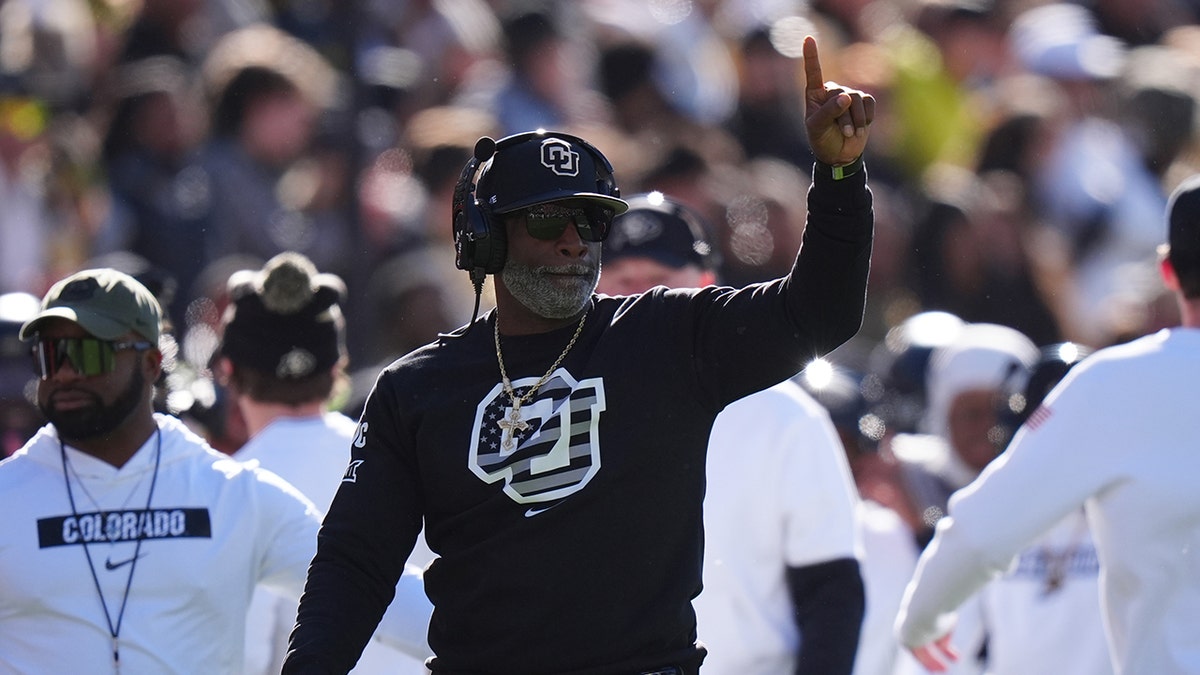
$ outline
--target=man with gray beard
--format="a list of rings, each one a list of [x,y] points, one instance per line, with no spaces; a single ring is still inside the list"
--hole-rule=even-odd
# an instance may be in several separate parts
[[[283,673],[344,673],[352,667],[382,616],[421,526],[436,557],[423,575],[434,608],[428,640],[436,656],[426,663],[435,674],[597,675],[695,675],[706,652],[698,637],[691,601],[701,590],[706,446],[715,416],[731,402],[791,377],[815,356],[828,352],[855,334],[862,318],[874,218],[862,158],[875,108],[871,95],[824,81],[814,39],[805,40],[807,132],[816,157],[805,243],[789,276],[745,288],[657,289],[626,297],[596,296],[601,246],[613,217],[626,210],[610,163],[599,150],[578,136],[543,130],[479,142],[457,188],[452,209],[457,262],[478,288],[493,274],[497,308],[393,363],[381,373],[360,420],[349,467],[322,527]]]

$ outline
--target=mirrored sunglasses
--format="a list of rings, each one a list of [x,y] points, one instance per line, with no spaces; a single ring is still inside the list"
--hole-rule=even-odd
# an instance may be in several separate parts
[[[149,341],[132,341],[116,342],[87,337],[80,338],[36,339],[31,350],[35,372],[43,381],[51,378],[69,360],[74,370],[81,376],[90,377],[112,372],[115,368],[115,358],[118,351],[132,349],[138,351],[143,351],[154,347]]]
[[[526,231],[533,237],[542,240],[555,240],[561,236],[569,224],[574,223],[581,240],[592,242],[602,242],[607,235],[613,216],[612,211],[598,206],[570,207],[553,204],[539,204],[525,210]]]

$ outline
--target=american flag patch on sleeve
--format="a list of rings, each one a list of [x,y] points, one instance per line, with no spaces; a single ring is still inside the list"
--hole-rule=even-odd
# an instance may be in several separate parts
[[[1024,425],[1031,431],[1034,431],[1047,421],[1052,416],[1052,410],[1044,405],[1040,405],[1030,416]]]

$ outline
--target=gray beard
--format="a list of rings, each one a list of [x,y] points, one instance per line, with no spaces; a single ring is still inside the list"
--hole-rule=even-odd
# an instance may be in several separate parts
[[[511,258],[505,262],[501,277],[508,291],[524,306],[538,316],[554,319],[565,319],[577,315],[587,304],[598,283],[600,272],[600,265],[567,265],[555,267],[544,266],[534,267],[514,262]],[[548,280],[545,276],[549,271],[568,271],[587,274],[588,276],[575,278],[569,285]]]

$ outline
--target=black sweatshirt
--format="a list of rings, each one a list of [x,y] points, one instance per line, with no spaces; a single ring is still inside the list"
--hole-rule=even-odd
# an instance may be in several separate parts
[[[435,607],[429,635],[437,674],[585,675],[630,672],[702,658],[690,601],[701,589],[705,452],[713,419],[728,403],[795,375],[811,359],[852,338],[862,322],[873,222],[870,194],[862,172],[839,182],[817,174],[808,196],[809,218],[801,251],[789,277],[737,290],[719,287],[671,290],[660,287],[633,297],[594,296],[582,334],[552,378],[521,409],[530,428],[517,434],[515,448],[506,453],[497,423],[512,405],[503,390],[493,341],[494,311],[479,319],[471,332],[460,330],[397,360],[381,374],[365,408],[352,453],[354,482],[345,479],[324,521],[283,673],[344,673],[353,666],[393,596],[393,589],[421,527],[436,558],[425,574],[426,591]],[[568,343],[574,325],[543,334],[502,337],[504,363],[519,396],[538,380]]]

